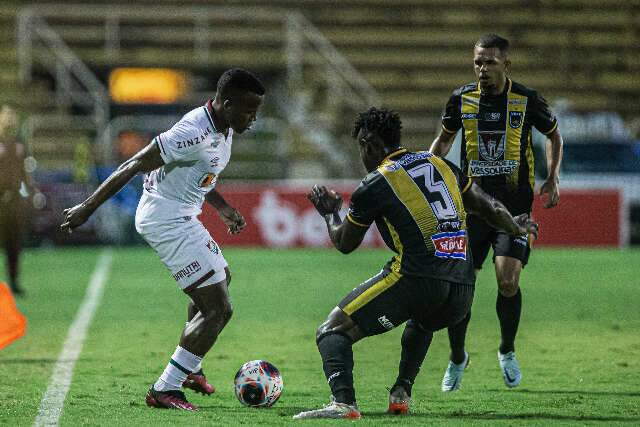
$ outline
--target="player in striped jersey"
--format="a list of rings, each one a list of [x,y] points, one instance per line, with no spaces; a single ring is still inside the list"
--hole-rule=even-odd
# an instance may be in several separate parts
[[[352,136],[358,141],[362,161],[369,172],[352,196],[350,207],[345,222],[337,215],[343,201],[339,195],[322,187],[314,186],[309,198],[326,222],[331,240],[337,249],[348,254],[360,245],[368,228],[375,222],[386,244],[396,254],[378,274],[356,288],[339,303],[317,331],[316,340],[323,362],[324,371],[333,395],[332,402],[324,408],[300,413],[294,419],[319,418],[360,418],[352,378],[353,362],[352,345],[362,338],[383,333],[407,321],[402,340],[402,351],[398,379],[391,390],[389,410],[395,413],[407,413],[412,385],[428,349],[433,331],[457,324],[468,314],[472,303],[475,277],[468,247],[466,219],[467,211],[475,213],[514,236],[537,231],[537,225],[525,217],[513,218],[502,204],[487,196],[454,165],[427,152],[410,152],[400,146],[400,117],[392,111],[372,108],[358,116]]]

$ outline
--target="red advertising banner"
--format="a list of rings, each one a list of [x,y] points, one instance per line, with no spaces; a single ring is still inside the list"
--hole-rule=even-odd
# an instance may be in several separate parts
[[[228,202],[243,214],[247,222],[246,230],[237,235],[230,235],[214,210],[206,202],[201,219],[216,241],[223,246],[309,247],[329,246],[330,244],[324,221],[306,198],[306,193],[312,185],[282,184],[249,184],[220,186],[219,190]],[[561,203],[553,209],[543,209],[541,200],[536,196],[533,214],[540,224],[540,237],[534,246],[617,246],[621,245],[622,209],[623,201],[622,194],[616,190],[562,190]],[[355,189],[358,183],[344,183],[330,187],[343,194],[344,202],[342,216],[346,214],[350,195]],[[365,238],[362,246],[377,247],[384,245],[374,225]]]
[[[324,220],[305,196],[311,185],[270,184],[272,185],[241,185],[219,186],[219,191],[228,202],[242,213],[248,225],[240,234],[230,235],[213,208],[205,203],[201,219],[212,235],[216,242],[223,246],[230,246],[307,247],[329,246],[330,243]],[[344,199],[342,216],[346,215],[350,194],[355,190],[357,183],[331,187],[342,195]],[[384,244],[375,227],[371,227],[363,242],[363,246],[380,246]]]
[[[623,208],[623,195],[621,191],[614,189],[597,189],[561,190],[561,200],[557,206],[551,209],[544,209],[542,200],[536,196],[533,211],[533,217],[540,223],[540,236],[535,245],[560,246],[619,246],[624,244],[622,231],[625,212]]]

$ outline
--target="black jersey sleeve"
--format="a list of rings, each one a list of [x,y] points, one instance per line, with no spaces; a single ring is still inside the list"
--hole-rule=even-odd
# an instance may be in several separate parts
[[[380,201],[376,200],[373,183],[366,179],[360,183],[360,184],[351,197],[351,199],[347,219],[354,224],[363,227],[368,227],[372,224],[379,213],[381,208],[381,204]]]
[[[552,133],[557,127],[558,123],[555,116],[549,107],[546,99],[536,92],[529,100],[530,105],[528,113],[530,116],[530,121],[537,130],[546,135]]]
[[[472,182],[460,168],[450,161],[446,159],[443,159],[447,165],[453,172],[456,177],[460,191],[463,193],[467,191],[471,185]]]
[[[442,126],[443,130],[449,133],[455,133],[462,127],[461,114],[461,97],[457,90],[455,91],[450,98],[447,103],[444,110],[442,117]]]

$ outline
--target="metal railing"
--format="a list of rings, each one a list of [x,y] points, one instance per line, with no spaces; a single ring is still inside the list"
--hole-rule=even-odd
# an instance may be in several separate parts
[[[350,157],[337,141],[344,128],[344,106],[354,111],[359,111],[369,106],[379,104],[380,98],[375,90],[367,81],[313,24],[301,12],[292,12],[287,15],[287,41],[285,47],[285,56],[287,60],[287,81],[289,97],[285,107],[290,123],[300,128],[308,140],[336,166],[336,171],[344,176],[354,169],[348,167]],[[306,82],[305,73],[310,74],[317,73],[324,81],[324,94],[325,104],[323,114],[313,114],[314,105],[310,105],[308,92],[309,82]],[[316,120],[321,116],[324,120]]]
[[[155,8],[153,12],[154,22],[179,23],[181,29],[188,28],[192,32],[191,49],[194,64],[208,63],[214,53],[209,36],[211,23],[217,20],[236,20],[282,24],[284,53],[288,98],[283,109],[288,125],[294,128],[339,170],[343,168],[348,157],[336,140],[342,130],[340,122],[345,108],[357,110],[379,102],[377,93],[362,76],[319,30],[308,21],[302,13],[278,8],[217,7],[208,8]],[[46,21],[50,18],[66,18],[102,24],[103,49],[105,59],[117,62],[121,56],[124,32],[123,27],[139,20],[149,19],[149,9],[135,6],[117,8],[95,5],[77,5],[61,7],[57,5],[38,5],[21,9],[18,20],[18,52],[22,82],[31,82],[34,63],[45,67],[56,80],[56,105],[64,107],[74,104],[90,108],[97,135],[104,135],[109,121],[109,97],[107,89]],[[324,103],[310,105],[306,93],[313,83],[306,76],[309,70],[316,70],[316,74],[322,76],[326,93]],[[112,152],[111,147],[104,146],[101,151],[105,153]],[[95,141],[110,144],[106,139],[99,138]]]
[[[32,81],[33,64],[36,59],[46,67],[54,78],[56,90],[55,94],[56,104],[61,107],[69,107],[72,103],[91,109],[90,117],[97,131],[101,132],[109,119],[109,98],[107,90],[95,75],[46,22],[31,9],[27,8],[20,12],[18,19],[18,51],[20,80],[24,83],[28,83]],[[36,58],[33,52],[36,46],[44,48],[47,59],[40,57]]]

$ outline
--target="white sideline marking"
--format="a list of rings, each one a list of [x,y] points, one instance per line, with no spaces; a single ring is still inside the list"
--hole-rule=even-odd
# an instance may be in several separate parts
[[[101,253],[92,275],[84,298],[73,322],[70,327],[65,341],[56,363],[47,389],[41,401],[38,414],[33,426],[57,426],[61,415],[65,399],[70,387],[75,364],[81,352],[86,335],[94,314],[102,296],[104,285],[109,272],[112,260],[112,251],[107,249]]]

